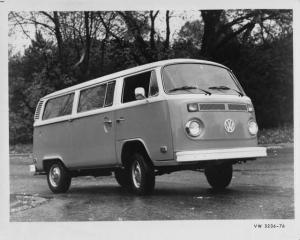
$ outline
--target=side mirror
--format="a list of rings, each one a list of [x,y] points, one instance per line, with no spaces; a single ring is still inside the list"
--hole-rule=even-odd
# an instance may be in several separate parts
[[[139,87],[135,89],[135,96],[136,100],[141,100],[146,98],[145,93],[145,89],[141,87]]]

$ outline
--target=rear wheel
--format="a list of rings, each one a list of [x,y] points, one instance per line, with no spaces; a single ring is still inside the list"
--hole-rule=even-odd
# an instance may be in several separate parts
[[[130,166],[129,170],[130,176],[131,189],[136,193],[140,195],[143,195],[151,193],[154,189],[155,183],[155,175],[154,170],[150,163],[146,160],[145,156],[139,153],[135,153],[132,157]]]
[[[208,182],[211,186],[213,189],[217,189],[220,190],[226,188],[230,183],[231,182],[233,169],[232,168],[232,164],[222,164],[220,165],[207,167],[205,170],[205,174]]]
[[[51,165],[47,174],[47,179],[48,185],[50,189],[53,193],[62,193],[66,192],[69,188],[71,183],[71,177],[67,170],[60,162],[56,162]]]

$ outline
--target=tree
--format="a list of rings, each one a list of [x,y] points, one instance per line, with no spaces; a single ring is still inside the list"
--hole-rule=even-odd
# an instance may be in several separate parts
[[[199,50],[201,49],[201,43],[204,32],[204,27],[203,22],[199,20],[197,20],[190,22],[188,21],[183,25],[178,34],[178,40],[176,41],[188,43],[189,42],[196,48]]]
[[[208,58],[215,58],[220,49],[224,48],[230,42],[235,41],[241,44],[253,40],[257,43],[263,42],[265,39],[272,38],[276,35],[276,31],[271,31],[269,27],[271,22],[281,28],[281,34],[289,34],[291,30],[291,24],[292,18],[291,11],[287,10],[232,10],[228,11],[222,10],[201,10],[201,14],[204,24],[204,31],[201,50],[200,52],[201,56]],[[257,33],[261,34],[259,39]],[[242,43],[237,41],[242,39]]]
[[[255,104],[257,117],[261,127],[274,127],[285,124],[292,124],[293,120],[292,97],[293,88],[292,27],[292,11],[288,10],[200,10],[199,19],[185,23],[178,33],[178,37],[171,36],[170,22],[175,14],[169,11],[132,11],[128,12],[112,11],[58,12],[54,11],[44,12],[13,12],[9,14],[10,34],[18,33],[17,28],[26,36],[31,38],[31,44],[25,51],[23,55],[15,55],[10,51],[9,56],[9,81],[10,131],[11,141],[15,143],[29,141],[31,137],[34,111],[39,98],[51,92],[94,78],[141,64],[173,57],[208,59],[222,63],[233,70]],[[164,23],[158,29],[157,19],[163,19]],[[33,28],[35,35],[31,34]],[[10,45],[10,50],[15,46]]]

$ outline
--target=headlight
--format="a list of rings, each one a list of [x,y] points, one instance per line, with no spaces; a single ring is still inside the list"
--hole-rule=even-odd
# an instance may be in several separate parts
[[[256,135],[258,131],[258,126],[254,120],[250,120],[248,123],[248,129],[250,134],[252,135]]]
[[[200,136],[204,129],[204,125],[201,120],[197,119],[194,119],[190,120],[186,123],[185,128],[185,129],[189,136],[194,137]]]

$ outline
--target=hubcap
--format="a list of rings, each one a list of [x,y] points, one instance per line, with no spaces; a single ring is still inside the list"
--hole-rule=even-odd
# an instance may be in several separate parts
[[[54,167],[50,169],[49,179],[52,186],[57,187],[59,183],[61,176],[61,172],[59,168],[60,167]]]
[[[140,188],[141,184],[141,180],[142,176],[140,164],[136,161],[135,162],[133,165],[132,170],[132,175],[133,183],[136,188]]]

